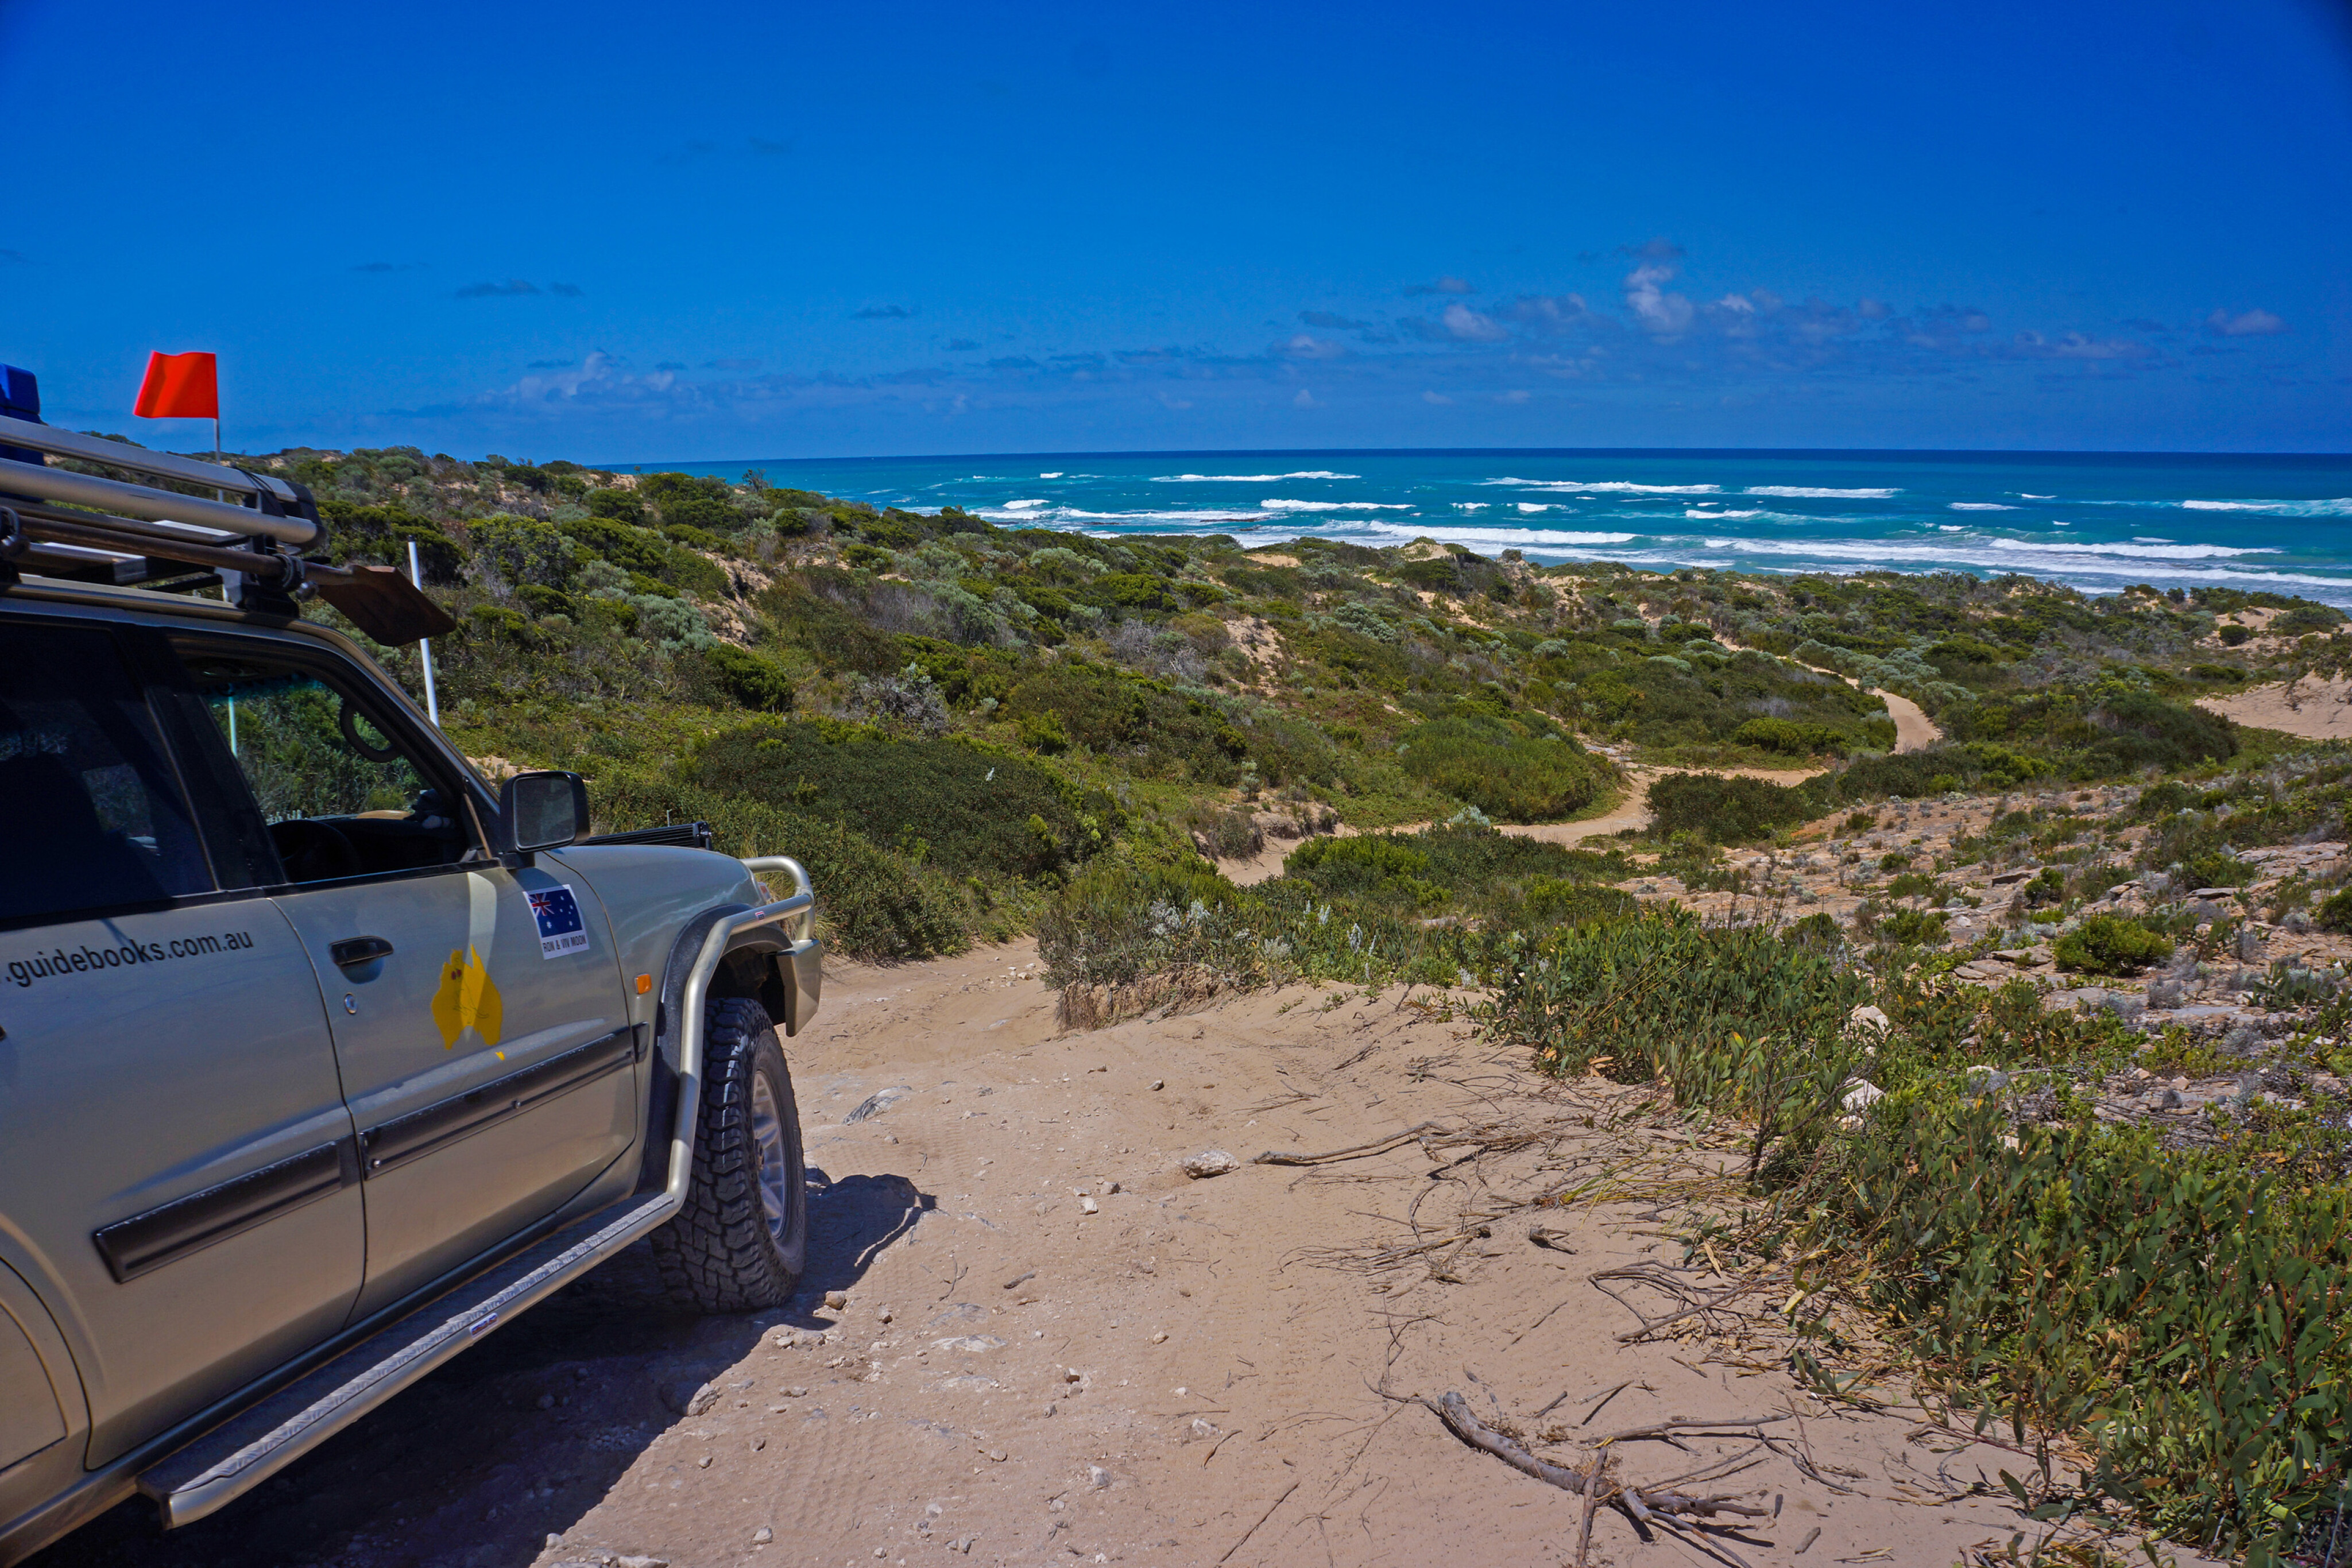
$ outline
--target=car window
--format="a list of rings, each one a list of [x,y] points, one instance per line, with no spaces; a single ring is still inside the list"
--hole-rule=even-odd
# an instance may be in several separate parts
[[[254,798],[290,883],[309,883],[456,863],[472,849],[458,803],[402,741],[370,719],[358,682],[340,682],[303,664],[254,653],[198,648],[182,650],[187,672]]]
[[[163,750],[143,685],[110,633],[97,629],[36,623],[0,625],[0,807],[7,824],[8,852],[0,857],[0,921],[161,901],[212,890],[212,877],[183,791]]]

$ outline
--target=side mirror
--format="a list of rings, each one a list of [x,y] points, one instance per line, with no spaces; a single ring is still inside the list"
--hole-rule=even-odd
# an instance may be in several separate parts
[[[577,774],[555,771],[536,771],[519,774],[504,781],[500,795],[501,818],[509,851],[522,855],[569,846],[587,834],[590,823],[589,803],[584,780]]]

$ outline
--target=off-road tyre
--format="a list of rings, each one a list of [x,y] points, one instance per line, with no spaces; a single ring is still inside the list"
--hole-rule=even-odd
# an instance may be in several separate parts
[[[656,1261],[668,1294],[681,1305],[714,1314],[781,1307],[790,1299],[805,1265],[808,1223],[801,1134],[789,1071],[771,1020],[756,1000],[721,997],[709,1005],[704,1035],[703,1077],[691,1181],[681,1213],[651,1235]],[[755,1130],[756,1113],[763,1098],[774,1110],[781,1144],[782,1215],[774,1213],[777,1183],[770,1165],[778,1151],[763,1148]]]

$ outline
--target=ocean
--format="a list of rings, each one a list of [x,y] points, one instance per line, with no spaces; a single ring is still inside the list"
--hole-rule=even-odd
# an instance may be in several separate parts
[[[2295,594],[2352,609],[2352,455],[2288,455],[1509,449],[1490,451],[1354,451],[1076,454],[624,465],[623,471],[765,476],[768,483],[922,511],[954,505],[1003,525],[1048,527],[1106,537],[1158,533],[1226,534],[1250,548],[1305,536],[1384,547],[1427,536],[1490,555],[1512,548],[1540,562],[1604,559],[1654,569],[1695,566],[1785,574],[1886,570],[2034,574],[2094,592],[2196,583]]]

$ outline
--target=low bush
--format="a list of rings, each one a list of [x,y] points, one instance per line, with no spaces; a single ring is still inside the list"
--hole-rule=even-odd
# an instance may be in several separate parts
[[[870,728],[826,720],[739,727],[711,737],[687,766],[688,779],[709,789],[743,795],[773,806],[842,821],[868,838],[962,876],[979,872],[1029,879],[1056,874],[1103,847],[1117,824],[1117,808],[1099,791],[1085,795],[1032,762],[955,738],[886,735]]]
[[[1947,927],[1947,918],[1941,911],[1909,909],[1897,909],[1885,915],[1877,922],[1874,934],[1878,939],[1893,945],[1916,946],[1933,946],[1943,942]]]
[[[770,660],[729,643],[721,643],[705,651],[703,656],[730,695],[746,707],[758,711],[779,713],[791,711],[794,702],[794,685],[788,673]]]
[[[983,935],[1004,935],[978,921],[969,895],[934,867],[924,866],[835,821],[630,770],[608,768],[590,781],[592,815],[598,831],[627,831],[675,821],[706,821],[714,829],[715,849],[739,857],[789,853],[807,867],[817,894],[820,932],[830,950],[856,958],[894,962],[961,951],[971,945],[976,923]]]
[[[1815,814],[1814,802],[1804,790],[1748,778],[1705,773],[1681,773],[1664,776],[1651,784],[1648,796],[1654,831],[1663,837],[1687,831],[1717,843],[1742,842],[1764,836],[1775,828],[1802,821]]]
[[[1481,715],[1433,719],[1406,732],[1400,758],[1406,772],[1446,794],[1475,806],[1492,819],[1507,821],[1558,821],[1592,804],[1601,795],[1603,781],[1596,762],[1573,740],[1563,737],[1536,738],[1513,722]]]
[[[1099,860],[1073,877],[1040,914],[1036,925],[1040,955],[1065,1022],[1090,1028],[1127,1013],[1231,988],[1298,978],[1375,986],[1397,980],[1450,984],[1484,954],[1478,939],[1454,927],[1424,928],[1407,913],[1328,895],[1303,882],[1286,879],[1238,889],[1199,859],[1162,860],[1124,852]]]
[[[1325,893],[1400,903],[1421,909],[1432,909],[1446,902],[1449,893],[1429,878],[1433,868],[1430,857],[1402,834],[1313,839],[1286,858],[1285,876],[1306,883]]]
[[[1752,746],[1774,752],[1801,756],[1820,754],[1843,755],[1851,742],[1844,732],[1826,725],[1801,723],[1776,717],[1762,717],[1743,722],[1732,735],[1733,743]]]
[[[2331,1505],[2346,1480],[2342,1435],[2352,1424],[2352,1313],[2346,1312],[2346,1280],[2352,1271],[2352,1199],[2342,1186],[2301,1187],[2224,1154],[2161,1150],[2155,1128],[2018,1124],[1997,1097],[1962,1093],[1949,1076],[1938,1090],[1894,1093],[1814,1182],[1782,1199],[1791,1210],[1816,1206],[1787,1239],[1790,1254],[1836,1260],[1864,1302],[1897,1325],[1948,1398],[2015,1421],[2014,1432],[2044,1446],[2059,1432],[2082,1433],[2096,1457],[2082,1484],[2084,1500],[2111,1494],[2139,1511],[2159,1532],[2251,1563],[2276,1564],[2299,1520]]]
[[[1758,1124],[1750,1153],[1750,1170],[1759,1169],[1777,1141],[1790,1154],[1819,1139],[1858,1049],[1844,1036],[1844,1021],[1865,990],[1864,981],[1820,942],[1792,942],[1759,927],[1709,928],[1677,910],[1564,928],[1510,955],[1494,1006],[1494,1027],[1501,1037],[1529,1047],[1539,1070],[1566,1075],[1600,1071],[1622,1082],[1670,1081],[1676,1103],[1746,1116]]]
[[[1186,824],[1205,853],[1222,861],[1251,858],[1264,850],[1265,837],[1252,813],[1246,810],[1202,806],[1187,815]]]
[[[2130,917],[2106,913],[2087,916],[2073,930],[2063,934],[2052,946],[2058,967],[2066,971],[2107,976],[2133,976],[2170,956],[2174,946],[2162,936]]]

